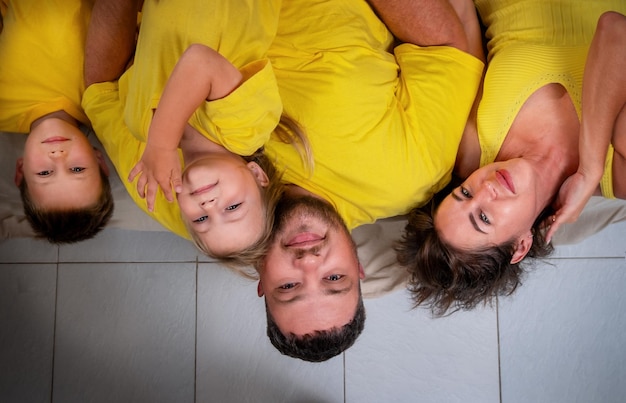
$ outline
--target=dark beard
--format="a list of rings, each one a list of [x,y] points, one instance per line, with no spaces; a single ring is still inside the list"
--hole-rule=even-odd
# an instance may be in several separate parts
[[[313,216],[319,218],[324,222],[335,228],[342,230],[349,234],[349,232],[343,220],[332,206],[328,203],[318,198],[310,196],[299,196],[295,197],[283,197],[278,203],[275,212],[275,220],[274,235],[279,233],[283,230],[285,223],[289,221],[289,218],[297,216]]]

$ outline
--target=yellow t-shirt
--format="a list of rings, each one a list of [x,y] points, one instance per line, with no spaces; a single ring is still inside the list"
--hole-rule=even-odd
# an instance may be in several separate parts
[[[249,100],[243,99],[241,105],[234,105],[229,109],[218,109],[218,104],[206,103],[199,107],[189,122],[199,132],[238,155],[251,155],[268,140],[271,131],[278,123],[282,109],[275,78],[267,61],[266,52],[276,33],[280,0],[240,0],[218,1],[188,0],[175,2],[147,0],[142,9],[142,24],[139,35],[133,73],[129,80],[128,97],[130,101],[125,103],[124,118],[131,132],[140,138],[144,139],[168,78],[183,52],[193,43],[202,43],[216,50],[246,75],[261,72],[262,76],[255,79],[255,92]],[[260,101],[265,103],[266,115],[258,114],[262,109],[252,104]],[[227,120],[227,124],[223,124],[219,119]],[[245,112],[248,107],[252,108],[250,113]]]
[[[377,219],[407,213],[410,209],[427,201],[449,181],[459,143],[482,73],[483,63],[469,55],[449,47],[422,48],[408,44],[398,46],[392,54],[388,52],[394,39],[365,1],[296,1],[283,2],[276,40],[269,51],[286,113],[302,124],[311,144],[316,163],[311,176],[293,148],[272,138],[266,146],[266,152],[285,173],[283,179],[321,196],[333,204],[350,229]]]
[[[86,33],[91,13],[91,7],[80,0],[15,0],[7,2],[4,12],[4,26],[0,36],[0,131],[29,133],[32,122],[42,116],[62,109],[80,122],[87,124],[88,120],[80,106],[81,97],[83,92],[83,58]]]
[[[475,0],[476,5],[482,20],[488,28],[486,34],[489,39],[488,48],[488,68],[485,77],[483,96],[479,105],[477,119],[479,139],[482,152],[480,165],[484,166],[494,161],[518,112],[529,97],[540,88],[551,83],[559,83],[567,90],[580,117],[581,107],[583,72],[589,47],[595,31],[598,19],[603,12],[611,10],[626,13],[626,2],[622,0],[577,1],[573,0],[548,1],[544,0]],[[601,182],[604,196],[612,196],[611,169],[605,169],[605,176]],[[611,146],[607,158],[607,163],[612,160],[613,150]]]
[[[238,88],[226,97],[205,103],[199,107],[189,121],[192,126],[210,140],[240,155],[250,155],[265,143],[278,122],[283,109],[272,67],[265,53],[276,32],[271,30],[273,2],[245,0],[206,3],[198,0],[190,0],[185,3],[149,0],[144,3],[140,32],[134,65],[124,73],[118,83],[98,83],[86,89],[83,99],[83,106],[93,125],[95,131],[133,200],[148,214],[167,228],[182,237],[189,238],[177,203],[168,203],[160,190],[157,194],[154,212],[147,212],[146,201],[138,196],[135,184],[126,182],[129,172],[140,159],[143,152],[151,119],[169,75],[182,53],[193,43],[202,43],[218,51],[240,69],[245,80]]]

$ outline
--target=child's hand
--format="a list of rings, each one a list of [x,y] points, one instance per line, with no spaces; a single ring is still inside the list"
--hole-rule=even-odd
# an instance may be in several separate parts
[[[161,149],[151,146],[148,144],[141,159],[130,172],[128,180],[131,182],[139,175],[137,183],[137,190],[141,198],[146,198],[148,210],[153,212],[154,206],[154,202],[159,185],[160,186],[167,200],[171,203],[174,199],[172,187],[176,193],[182,192],[181,164],[177,150]]]

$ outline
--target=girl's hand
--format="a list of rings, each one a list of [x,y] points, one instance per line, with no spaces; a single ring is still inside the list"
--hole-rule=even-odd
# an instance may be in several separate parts
[[[148,209],[151,213],[154,209],[154,202],[159,185],[160,186],[167,200],[171,203],[174,199],[172,187],[177,194],[182,191],[181,165],[177,149],[160,149],[148,143],[141,159],[130,172],[128,180],[132,182],[138,175],[137,188],[138,193],[141,198],[146,198]]]

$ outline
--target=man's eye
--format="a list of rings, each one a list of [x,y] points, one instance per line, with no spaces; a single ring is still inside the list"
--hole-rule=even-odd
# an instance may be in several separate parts
[[[294,288],[296,285],[296,283],[287,283],[282,285],[278,288],[286,290]]]
[[[482,212],[479,214],[480,220],[487,224],[490,224],[490,221],[484,212]]]
[[[334,275],[327,276],[326,279],[330,281],[337,281],[344,277],[343,275],[333,274]]]
[[[70,171],[74,173],[78,173],[83,171],[87,168],[81,167],[72,167],[74,168],[70,168]]]
[[[237,209],[242,203],[238,203],[227,207],[225,210],[228,211],[232,211]]]
[[[203,216],[195,220],[192,221],[195,223],[201,223],[207,220],[208,216]]]
[[[472,197],[470,193],[466,188],[462,187],[460,189],[461,194],[467,198],[471,198]]]
[[[46,176],[50,175],[52,171],[41,171],[36,174],[39,176]]]

